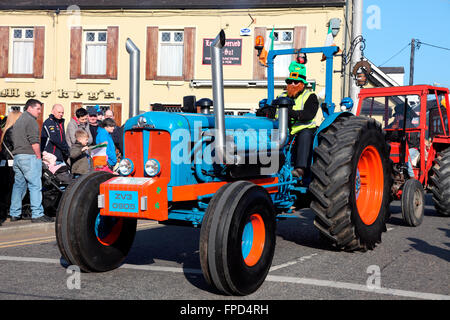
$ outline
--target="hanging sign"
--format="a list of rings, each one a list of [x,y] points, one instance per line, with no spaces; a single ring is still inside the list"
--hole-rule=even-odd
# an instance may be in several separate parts
[[[227,39],[224,46],[223,51],[223,65],[242,65],[242,39]],[[210,46],[214,39],[208,39],[203,39],[203,44],[202,65],[210,65],[211,63]]]

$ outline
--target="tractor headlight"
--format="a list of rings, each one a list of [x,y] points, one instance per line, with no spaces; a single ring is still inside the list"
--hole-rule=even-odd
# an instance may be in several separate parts
[[[160,166],[159,162],[155,159],[150,159],[145,163],[145,167],[144,169],[147,175],[151,177],[153,177],[159,174],[160,170]]]
[[[134,166],[132,161],[130,159],[126,158],[125,158],[121,160],[119,164],[119,173],[124,176],[130,175],[134,170]]]

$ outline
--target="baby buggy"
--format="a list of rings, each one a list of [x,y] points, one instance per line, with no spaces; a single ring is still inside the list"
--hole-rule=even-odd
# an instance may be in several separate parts
[[[45,214],[49,216],[55,216],[58,205],[63,193],[67,187],[73,180],[68,165],[63,165],[53,172],[49,168],[45,163],[43,163],[42,178],[42,205],[43,205]]]

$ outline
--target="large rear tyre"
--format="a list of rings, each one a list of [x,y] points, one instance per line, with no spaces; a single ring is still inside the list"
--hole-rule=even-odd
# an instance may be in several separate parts
[[[271,265],[274,253],[276,235],[275,211],[270,197],[264,188],[245,181],[238,181],[224,186],[214,195],[207,209],[202,225],[200,237],[200,260],[203,273],[207,282],[221,292],[228,295],[245,295],[250,294],[257,290],[265,280]]]
[[[442,215],[446,216],[450,216],[450,148],[448,148],[438,154],[435,160],[432,168],[431,183],[431,189],[433,196],[434,205],[437,212]]]
[[[136,231],[136,219],[130,219],[100,216],[98,206],[97,199],[99,192],[99,185],[115,176],[106,172],[95,172],[81,177],[65,193],[58,210],[56,228],[58,245],[63,256],[70,264],[78,265],[84,272],[100,272],[115,269],[121,264],[127,255],[133,242]]]
[[[414,179],[409,179],[404,183],[403,190],[401,199],[401,203],[402,215],[404,220],[407,225],[414,227],[418,226],[422,223],[424,214],[425,199],[425,195],[424,190],[422,184],[418,180]]]
[[[391,179],[391,168],[389,164],[389,148],[380,124],[373,119],[362,117],[339,117],[333,124],[319,134],[319,144],[314,151],[314,163],[312,167],[313,179],[310,185],[310,190],[313,197],[311,208],[316,214],[314,224],[325,238],[336,248],[349,251],[373,249],[381,240],[382,232],[386,231],[385,223],[389,210]]]

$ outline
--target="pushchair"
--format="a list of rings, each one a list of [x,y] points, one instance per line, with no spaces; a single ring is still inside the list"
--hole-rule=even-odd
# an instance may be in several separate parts
[[[72,183],[73,179],[68,166],[64,165],[59,168],[53,173],[48,167],[45,163],[43,163],[42,176],[42,204],[46,215],[54,217],[56,213],[61,197],[67,187]]]

